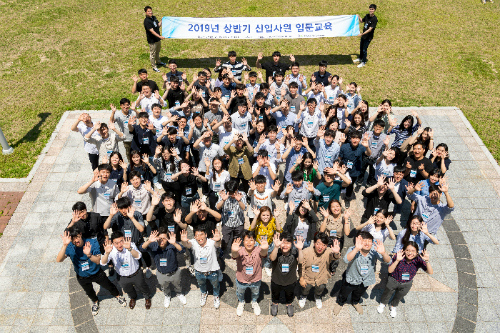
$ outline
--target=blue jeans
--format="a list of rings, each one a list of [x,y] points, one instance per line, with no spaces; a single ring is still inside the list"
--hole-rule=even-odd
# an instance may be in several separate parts
[[[213,272],[207,276],[197,271],[196,270],[195,274],[200,290],[202,294],[206,294],[207,292],[206,283],[207,285],[207,279],[212,284],[213,288],[213,296],[219,296],[219,290],[220,288],[218,278],[218,274],[217,272]]]
[[[361,38],[360,41],[360,56],[361,62],[367,63],[367,49],[371,41],[371,39],[365,39]]]
[[[181,206],[184,208],[190,208],[190,204],[195,201],[199,199],[200,198],[198,193],[195,193],[195,195],[191,197],[187,197],[183,195],[181,197]]]
[[[245,292],[247,288],[250,288],[252,295],[252,302],[257,302],[260,293],[260,289],[261,281],[259,281],[251,283],[243,283],[239,282],[236,278],[236,293],[238,300],[240,303],[245,302],[244,298]]]

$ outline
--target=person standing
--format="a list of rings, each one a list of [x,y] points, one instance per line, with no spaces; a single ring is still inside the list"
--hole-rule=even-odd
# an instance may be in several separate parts
[[[161,35],[159,29],[161,26],[161,24],[153,14],[153,9],[149,6],[145,6],[144,10],[146,14],[146,17],[144,21],[144,25],[146,32],[147,40],[149,45],[150,51],[150,60],[152,68],[155,72],[160,72],[156,65],[163,66],[166,64],[161,61],[159,55],[161,48],[161,40],[165,39],[165,37]]]
[[[356,67],[360,68],[365,66],[367,61],[367,49],[371,41],[372,41],[378,20],[374,13],[375,13],[377,7],[374,3],[369,6],[369,14],[366,14],[362,20],[358,15],[359,22],[364,24],[363,29],[363,33],[357,35],[361,37],[360,42],[360,54],[358,59],[354,60],[354,62],[360,62],[360,64]]]

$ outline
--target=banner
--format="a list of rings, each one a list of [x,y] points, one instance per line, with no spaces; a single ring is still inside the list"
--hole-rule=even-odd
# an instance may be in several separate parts
[[[232,17],[210,18],[170,17],[162,17],[162,35],[167,38],[186,39],[266,39],[299,38],[342,37],[357,36],[359,33],[359,23],[357,15],[344,15],[338,16],[296,17]]]

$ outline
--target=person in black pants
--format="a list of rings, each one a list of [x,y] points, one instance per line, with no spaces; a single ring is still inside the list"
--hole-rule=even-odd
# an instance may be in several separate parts
[[[295,314],[293,305],[294,293],[297,281],[297,277],[296,273],[298,262],[302,262],[303,258],[302,251],[305,239],[301,238],[295,242],[295,248],[293,245],[293,235],[289,233],[285,232],[281,234],[275,232],[273,241],[274,247],[269,257],[272,262],[271,291],[272,296],[271,315],[276,316],[278,311],[278,305],[282,290],[285,294],[285,298],[288,316],[291,317]]]
[[[374,14],[377,7],[374,3],[369,6],[369,14],[366,14],[362,20],[358,15],[359,22],[364,24],[363,29],[363,33],[357,35],[361,37],[360,42],[360,55],[358,59],[354,60],[354,62],[360,62],[360,64],[356,67],[360,68],[365,66],[367,61],[367,49],[369,45],[373,38],[375,29],[378,22],[377,18]]]
[[[120,296],[119,292],[115,285],[110,281],[100,266],[101,253],[99,249],[99,245],[96,239],[88,239],[82,238],[82,231],[72,225],[61,237],[63,245],[56,258],[56,262],[63,262],[68,256],[72,260],[77,277],[76,279],[93,303],[92,308],[92,314],[97,315],[99,308],[98,298],[92,284],[93,282],[108,290],[118,301],[120,305],[126,307],[126,300]]]

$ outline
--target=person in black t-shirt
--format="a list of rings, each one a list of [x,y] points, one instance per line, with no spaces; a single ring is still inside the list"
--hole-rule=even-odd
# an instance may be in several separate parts
[[[155,91],[159,90],[158,86],[155,81],[151,80],[148,79],[148,74],[146,69],[143,68],[138,70],[138,77],[137,75],[133,75],[132,80],[133,78],[134,83],[132,87],[132,92],[133,94],[142,92],[142,86],[144,85],[148,85],[151,87],[151,91]],[[139,81],[139,77],[140,79],[142,81]]]
[[[206,206],[206,203],[198,200],[191,203],[190,211],[185,220],[186,224],[190,225],[195,229],[199,228],[203,228],[207,234],[207,238],[213,238],[213,232],[215,231],[217,223],[221,221],[221,214],[214,210],[213,210]]]
[[[75,203],[72,207],[72,219],[68,225],[66,231],[73,226],[78,229],[82,231],[82,238],[87,239],[93,238],[97,240],[99,244],[102,253],[104,253],[104,246],[103,246],[105,239],[104,231],[103,227],[105,219],[101,219],[100,214],[93,212],[88,212],[85,203],[79,201]]]
[[[402,204],[402,200],[395,188],[395,182],[393,178],[387,179],[387,181],[385,176],[380,175],[376,184],[363,190],[362,195],[367,198],[366,207],[364,214],[362,215],[361,222],[362,223],[366,222],[371,216],[376,214],[380,210],[388,210],[390,202],[392,202],[396,205]]]
[[[404,165],[406,168],[404,175],[405,179],[410,183],[416,184],[421,181],[426,179],[429,177],[429,173],[434,168],[432,163],[424,154],[425,150],[421,141],[418,141],[413,144],[413,148],[412,155],[408,156],[405,160]]]
[[[187,209],[180,208],[180,205],[175,202],[175,197],[174,193],[170,191],[166,191],[160,198],[159,194],[153,195],[150,209],[147,214],[146,219],[152,230],[158,230],[160,227],[176,234],[177,241],[180,241],[180,231],[186,229],[188,225],[183,222],[187,214]],[[155,220],[158,223],[154,223]]]
[[[201,176],[198,171],[198,168],[193,167],[190,172],[190,163],[186,160],[182,160],[180,164],[181,171],[172,175],[172,181],[178,181],[181,188],[181,203],[182,207],[189,209],[191,203],[199,199],[198,189],[198,185],[197,181]]]
[[[304,239],[300,236],[295,242],[295,248],[293,245],[293,235],[283,231],[283,234],[275,233],[273,239],[274,247],[269,257],[272,262],[271,291],[272,296],[271,315],[276,316],[278,311],[278,305],[282,290],[285,294],[285,298],[287,307],[287,313],[290,318],[294,315],[293,301],[297,278],[296,274],[298,263],[303,261],[302,249],[304,244]]]
[[[359,22],[364,24],[363,29],[363,33],[357,35],[361,37],[360,42],[360,54],[358,59],[354,60],[354,62],[360,62],[358,69],[366,65],[367,59],[367,49],[369,45],[373,38],[375,29],[378,21],[377,17],[374,14],[377,7],[374,3],[369,6],[369,14],[366,14],[362,20],[358,15]]]
[[[280,70],[285,76],[285,72],[290,69],[290,65],[283,63],[279,62],[281,56],[281,52],[276,51],[272,54],[273,62],[268,62],[261,64],[260,62],[263,58],[262,51],[258,54],[256,62],[256,67],[261,68],[266,70],[266,77],[265,81],[267,82],[271,76],[274,81],[274,74]],[[295,62],[295,57],[292,55],[290,55],[290,60],[292,63]]]
[[[179,78],[175,76],[170,78],[170,82],[166,82],[166,90],[163,96],[163,100],[168,101],[168,107],[171,108],[182,105],[187,95],[185,91],[181,89],[180,84]]]
[[[144,10],[146,14],[146,17],[144,21],[144,25],[149,46],[150,50],[150,60],[152,68],[156,72],[160,72],[156,65],[162,66],[166,65],[160,60],[159,54],[161,49],[161,40],[165,39],[165,37],[160,35],[159,29],[161,26],[161,24],[153,14],[152,8],[149,6],[145,6]]]

